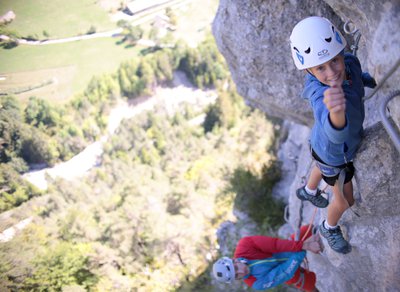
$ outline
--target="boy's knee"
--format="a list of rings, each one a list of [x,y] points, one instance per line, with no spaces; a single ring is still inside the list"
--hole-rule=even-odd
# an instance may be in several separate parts
[[[340,205],[338,207],[341,213],[345,212],[349,207],[349,203],[345,200],[343,201],[342,201]]]
[[[334,201],[328,205],[335,209],[339,212],[342,213],[349,208],[350,202],[348,202],[346,198],[345,199],[342,195],[338,195],[340,196],[335,197]]]

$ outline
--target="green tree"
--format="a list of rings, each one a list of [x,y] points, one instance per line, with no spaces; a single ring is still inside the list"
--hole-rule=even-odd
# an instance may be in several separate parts
[[[87,288],[93,286],[97,281],[97,277],[90,271],[89,264],[89,259],[88,255],[92,250],[91,245],[82,243],[76,244],[65,242],[60,242],[55,244],[55,246],[45,249],[44,253],[37,256],[33,263],[33,271],[32,275],[26,279],[26,288],[43,291],[61,291],[63,287],[76,284]]]
[[[156,68],[155,70],[157,75],[157,79],[161,81],[171,81],[173,78],[174,65],[172,63],[172,57],[168,53],[163,51],[158,51],[154,56],[156,63]]]
[[[25,109],[24,114],[25,112],[25,121],[29,124],[35,127],[45,129],[49,127],[55,127],[59,124],[61,120],[61,116],[55,107],[50,105],[49,101],[35,97],[30,97],[28,104]]]
[[[21,38],[21,35],[17,32],[9,29],[7,25],[8,24],[0,24],[0,35],[4,35],[9,37],[9,39],[7,40],[1,39],[0,42],[0,47],[2,47],[6,49],[11,49],[18,46],[18,41],[16,40]]]
[[[219,126],[221,124],[220,119],[220,111],[218,107],[214,105],[210,105],[206,113],[206,116],[203,123],[203,126],[205,133],[210,132],[214,129],[215,126]]]
[[[22,178],[20,174],[16,171],[11,164],[5,163],[0,163],[0,212],[3,212],[17,206],[35,196],[39,196],[41,193],[39,190]]]
[[[4,163],[10,161],[13,157],[18,156],[21,146],[21,136],[22,116],[20,107],[18,101],[12,96],[6,96],[0,98],[0,162]]]
[[[241,167],[236,169],[231,179],[231,187],[230,191],[236,192],[235,207],[249,214],[251,218],[261,226],[264,230],[275,229],[283,223],[283,209],[284,205],[281,201],[277,200],[272,197],[272,187],[280,179],[280,174],[278,166],[275,162],[268,166],[264,166],[262,173],[261,178],[247,170]]]
[[[109,74],[104,74],[100,76],[94,76],[90,81],[84,93],[84,95],[90,103],[94,105],[99,104],[106,102],[115,102],[120,94],[120,90],[118,82]]]
[[[24,137],[21,148],[21,156],[28,164],[35,163],[45,163],[51,166],[55,163],[59,155],[57,149],[57,145],[54,139],[34,128],[30,128],[25,130],[23,135]]]
[[[127,22],[121,22],[118,24],[122,25],[123,29],[122,35],[124,36],[122,40],[122,42],[128,42],[129,45],[136,45],[137,41],[141,39],[143,35],[144,31],[140,26],[134,26],[130,24]]]
[[[186,73],[191,81],[197,86],[201,88],[206,87],[212,87],[216,85],[217,80],[223,80],[228,76],[224,60],[221,54],[220,54],[212,37],[209,37],[195,49],[189,47],[181,60],[179,67],[182,70]]]
[[[127,62],[122,63],[118,71],[118,76],[121,92],[126,96],[130,98],[134,98],[144,93],[148,93],[146,91],[153,82],[154,78],[154,74],[152,69],[150,65],[145,60],[141,59],[139,60],[131,60]]]
[[[209,106],[208,110],[206,112],[206,117],[203,123],[203,127],[206,132],[212,131],[215,126],[222,127],[229,129],[235,126],[235,124],[238,120],[242,111],[243,106],[241,105],[242,101],[236,92],[232,90],[227,91],[219,90],[218,97],[215,103]]]
[[[135,97],[141,92],[138,89],[139,77],[137,76],[137,72],[139,65],[139,61],[134,59],[132,59],[132,60],[124,62],[120,65],[118,72],[118,77],[121,90],[121,93],[130,98]]]
[[[120,68],[119,73],[119,81],[121,90],[124,95],[129,95],[131,92],[131,84],[127,71],[122,68]]]
[[[137,95],[144,94],[150,95],[152,93],[147,90],[148,89],[149,89],[151,84],[152,85],[155,83],[154,72],[150,64],[143,58],[142,58],[137,69],[136,73],[139,79],[136,91]]]
[[[175,14],[173,9],[169,7],[167,7],[165,11],[166,16],[170,17],[169,18],[169,22],[170,20],[171,25],[176,25],[177,23],[177,18],[176,14]]]

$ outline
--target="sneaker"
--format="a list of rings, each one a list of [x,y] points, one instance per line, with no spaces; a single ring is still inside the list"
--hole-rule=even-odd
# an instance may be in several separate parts
[[[305,200],[309,201],[315,206],[319,208],[323,208],[327,207],[329,203],[328,200],[321,195],[321,190],[317,189],[317,193],[314,195],[309,195],[305,189],[305,185],[301,188],[297,189],[296,194],[299,199],[303,201]]]
[[[343,237],[341,230],[339,226],[334,229],[326,229],[324,225],[325,220],[320,224],[319,229],[319,231],[322,236],[327,239],[329,246],[335,251],[339,253],[346,254],[350,252],[352,248],[351,247],[351,246]]]

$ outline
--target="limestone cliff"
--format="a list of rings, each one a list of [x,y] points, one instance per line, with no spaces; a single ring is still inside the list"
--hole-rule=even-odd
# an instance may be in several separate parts
[[[350,19],[360,31],[362,35],[359,45],[358,55],[364,71],[369,71],[379,83],[400,57],[400,0],[379,1],[345,0],[264,1],[260,0],[238,1],[221,0],[213,25],[213,32],[219,48],[227,62],[239,92],[250,106],[259,108],[270,115],[310,127],[313,121],[312,114],[308,103],[299,97],[303,82],[303,74],[296,69],[291,58],[289,46],[289,36],[294,25],[300,20],[311,15],[325,16],[337,25],[343,32],[343,23]],[[327,247],[322,255],[309,255],[310,268],[317,273],[318,281],[317,287],[322,291],[400,291],[400,193],[400,156],[382,125],[377,110],[383,98],[393,91],[400,89],[400,69],[397,69],[374,96],[366,102],[365,138],[354,162],[358,172],[354,180],[356,204],[353,208],[361,217],[357,217],[351,210],[346,212],[340,222],[346,235],[353,247],[353,251],[347,255],[337,254]],[[284,178],[289,195],[287,199],[290,213],[290,224],[298,225],[299,202],[295,197],[294,193],[308,174],[311,164],[311,159],[307,147],[307,130],[297,131],[297,141],[297,152],[290,158],[296,162],[288,165],[284,173],[293,173],[290,178]],[[389,102],[388,109],[395,124],[400,127],[400,96]],[[313,209],[307,202],[303,214],[304,223],[309,221]],[[327,216],[325,211],[319,211],[315,220],[315,224]],[[353,36],[347,35],[349,44],[353,43]]]

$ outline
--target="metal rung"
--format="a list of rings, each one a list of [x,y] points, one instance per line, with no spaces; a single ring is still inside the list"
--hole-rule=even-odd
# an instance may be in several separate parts
[[[386,108],[389,101],[395,97],[400,95],[400,90],[396,90],[384,98],[380,106],[379,111],[381,118],[382,123],[389,136],[393,142],[398,152],[400,153],[400,136],[398,132],[393,126],[386,114]]]

